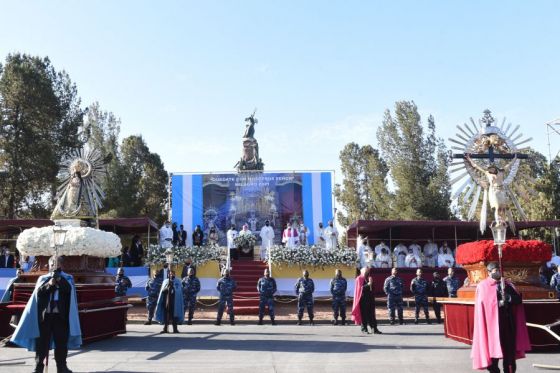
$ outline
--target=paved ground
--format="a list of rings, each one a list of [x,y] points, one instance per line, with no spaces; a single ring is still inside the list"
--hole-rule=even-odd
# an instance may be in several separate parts
[[[81,351],[72,351],[69,358],[69,367],[76,372],[244,372],[390,372],[394,373],[407,372],[453,373],[470,372],[469,346],[444,338],[442,325],[412,325],[396,326],[380,325],[383,335],[363,335],[356,326],[332,326],[325,323],[314,326],[297,326],[283,321],[279,326],[258,326],[252,323],[242,321],[235,326],[224,325],[219,327],[206,323],[190,326],[180,326],[180,334],[160,335],[161,325],[144,326],[137,324],[129,325],[129,333],[115,338],[87,345]],[[0,371],[12,373],[32,371],[33,354],[18,348],[0,348]],[[532,367],[532,363],[560,364],[559,354],[531,354],[528,358],[519,361],[518,372],[539,371]]]

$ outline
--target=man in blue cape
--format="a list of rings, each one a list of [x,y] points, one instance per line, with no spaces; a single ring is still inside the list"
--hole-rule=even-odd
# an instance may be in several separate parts
[[[24,310],[20,321],[10,341],[36,353],[35,360],[36,366],[34,372],[39,373],[43,372],[45,359],[48,355],[49,350],[54,347],[58,373],[71,373],[66,364],[68,349],[78,349],[82,342],[75,286],[71,275],[67,274],[61,270],[62,258],[50,257],[49,262],[49,273],[38,278],[35,288]]]
[[[176,278],[174,271],[170,270],[169,274],[169,278],[165,279],[162,284],[157,303],[155,320],[164,325],[164,329],[160,333],[168,333],[168,326],[171,321],[173,327],[173,333],[179,333],[177,326],[178,324],[182,324],[184,320],[184,309],[183,292],[181,280]]]

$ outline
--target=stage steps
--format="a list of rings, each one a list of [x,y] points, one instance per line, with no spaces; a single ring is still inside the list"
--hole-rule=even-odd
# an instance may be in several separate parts
[[[262,277],[267,266],[267,264],[258,260],[233,260],[231,266],[232,266],[231,275],[237,283],[237,288],[234,294],[234,302],[235,314],[240,315],[258,315],[259,295],[256,288],[258,279]]]

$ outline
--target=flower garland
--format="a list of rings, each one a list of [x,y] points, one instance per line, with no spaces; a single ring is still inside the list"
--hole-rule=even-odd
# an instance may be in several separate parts
[[[209,246],[179,247],[172,248],[174,255],[173,264],[182,264],[189,261],[195,266],[200,266],[210,261],[219,261],[222,257],[222,249],[217,245],[207,245]],[[161,264],[166,262],[165,254],[167,249],[157,245],[150,245],[148,248],[146,258],[146,263],[151,264]]]
[[[234,238],[234,244],[239,248],[252,247],[256,245],[257,239],[255,235],[251,234],[241,234]]]
[[[541,241],[535,240],[507,240],[502,247],[503,257],[503,261],[510,262],[545,262],[550,260],[551,256],[551,245]],[[458,245],[456,253],[456,262],[462,265],[483,262],[498,261],[498,250],[495,248],[493,240],[481,240]]]
[[[300,245],[292,248],[288,248],[278,245],[274,245],[269,251],[269,262],[276,264],[291,266],[306,266],[319,267],[343,265],[348,266],[356,266],[358,260],[357,255],[355,250],[350,248],[344,248],[332,250],[325,250],[325,248],[316,245],[308,246]]]
[[[58,248],[58,255],[73,256],[77,256],[86,255],[96,257],[112,257],[120,255],[122,246],[120,238],[116,234],[88,227],[81,227],[65,226],[66,231],[64,244]],[[53,227],[43,227],[41,228],[32,228],[24,230],[18,237],[16,246],[22,255],[31,256],[52,256],[55,252],[53,245]]]

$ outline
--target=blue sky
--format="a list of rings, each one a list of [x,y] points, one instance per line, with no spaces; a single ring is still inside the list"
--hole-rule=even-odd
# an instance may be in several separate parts
[[[483,110],[489,107],[497,118],[506,117],[534,139],[531,146],[548,155],[545,122],[560,117],[559,26],[560,3],[556,1],[331,1],[132,1],[1,1],[0,59],[15,51],[49,57],[57,69],[66,69],[77,86],[84,105],[98,100],[102,108],[113,112],[122,120],[121,136],[142,133],[152,151],[159,153],[169,171],[230,171],[240,156],[244,118],[258,107],[256,133],[266,170],[317,169],[339,169],[338,153],[347,142],[376,145],[375,133],[385,109],[392,109],[396,100],[414,100],[424,118],[433,113],[439,136],[446,139],[456,133],[455,127],[472,117],[479,118]],[[560,150],[560,136],[551,137],[553,154]]]

